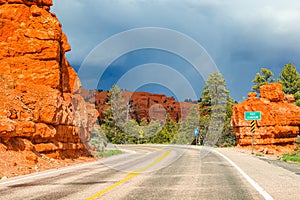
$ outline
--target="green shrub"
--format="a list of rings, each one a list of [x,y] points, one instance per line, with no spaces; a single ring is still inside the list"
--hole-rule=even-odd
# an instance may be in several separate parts
[[[90,144],[94,146],[96,151],[99,152],[100,152],[104,151],[106,146],[107,146],[107,140],[105,136],[101,130],[102,129],[99,129],[95,128],[90,134],[91,138],[90,140]]]
[[[256,153],[256,156],[260,157],[264,157],[264,155],[259,153]]]
[[[293,162],[300,163],[300,156],[295,153],[297,152],[295,152],[291,154],[283,154],[282,159],[283,161],[288,162]]]
[[[97,155],[97,157],[109,157],[115,155],[122,154],[123,152],[119,150],[110,150],[103,152],[99,152]]]

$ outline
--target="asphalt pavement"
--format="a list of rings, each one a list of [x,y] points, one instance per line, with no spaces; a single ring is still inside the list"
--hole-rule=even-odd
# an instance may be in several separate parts
[[[217,151],[228,157],[248,175],[262,188],[274,199],[285,200],[293,200],[300,199],[300,165],[296,164],[288,163],[282,162],[284,161],[279,161],[273,158],[263,157],[253,155],[249,152],[238,149],[232,148],[222,148],[218,149],[214,149]]]
[[[43,200],[61,199],[65,200],[72,199],[119,199],[224,199],[297,199],[299,195],[299,176],[297,172],[293,172],[279,166],[243,152],[232,149],[215,149],[186,146],[158,145],[138,145],[134,146],[118,146],[126,153],[95,162],[23,176],[8,179],[0,182],[0,200],[18,199]]]

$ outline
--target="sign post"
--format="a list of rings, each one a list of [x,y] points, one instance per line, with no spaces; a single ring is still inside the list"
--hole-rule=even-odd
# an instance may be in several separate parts
[[[254,138],[256,123],[255,125],[255,120],[252,120],[250,123],[251,130],[252,134],[252,154],[254,154]]]
[[[254,154],[254,137],[256,125],[256,120],[261,120],[261,112],[259,111],[254,112],[250,112],[246,111],[248,112],[244,112],[244,119],[247,120],[251,120],[250,125],[250,129],[252,133],[252,154]]]

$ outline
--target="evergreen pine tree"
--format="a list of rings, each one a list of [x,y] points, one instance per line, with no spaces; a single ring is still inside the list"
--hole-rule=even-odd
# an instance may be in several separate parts
[[[234,101],[232,98],[228,98],[228,100],[226,104],[226,117],[225,119],[223,128],[221,136],[218,140],[217,143],[218,146],[235,146],[236,142],[236,137],[235,132],[234,134],[231,124],[232,110],[233,104],[234,106]]]
[[[189,114],[188,115],[185,120],[181,120],[179,126],[178,132],[175,136],[172,142],[174,144],[190,144],[193,142],[194,138],[194,130],[199,127],[199,114],[198,110],[196,106],[193,106],[190,110]]]
[[[296,102],[294,103],[299,106],[300,106],[300,75],[296,68],[293,64],[289,63],[283,67],[283,68],[279,76],[278,81],[278,82],[282,84],[283,92],[286,94],[293,94]]]
[[[261,71],[261,73],[256,73],[256,75],[254,79],[252,81],[255,85],[251,88],[258,93],[259,93],[259,89],[262,85],[266,85],[266,84],[275,82],[275,79],[273,77],[274,75],[272,71],[268,69],[264,68],[262,68]]]
[[[283,68],[279,76],[278,81],[278,82],[282,84],[283,92],[286,94],[294,94],[300,91],[300,75],[296,68],[293,64],[289,63],[283,67]]]
[[[177,132],[178,127],[177,126],[176,122],[175,122],[170,118],[170,114],[168,112],[166,115],[166,120],[163,128],[159,131],[157,133],[154,137],[154,143],[167,144],[168,144],[172,141],[174,137]]]
[[[110,106],[109,108],[105,110],[105,114],[104,123],[101,127],[104,132],[105,133],[107,138],[113,143],[127,143],[128,141],[128,136],[124,132],[126,116],[126,111],[127,107],[124,103],[122,99],[122,95],[120,90],[117,85],[114,85],[109,92],[107,100],[107,104],[111,105]]]
[[[203,88],[201,99],[203,100],[199,103],[200,111],[200,141],[207,145],[213,145],[218,144],[225,140],[227,132],[230,128],[229,129],[230,123],[229,123],[231,116],[229,110],[231,104],[229,102],[234,101],[230,97],[229,91],[226,88],[226,84],[224,79],[221,74],[217,72],[212,73],[206,81],[205,80],[206,84]]]

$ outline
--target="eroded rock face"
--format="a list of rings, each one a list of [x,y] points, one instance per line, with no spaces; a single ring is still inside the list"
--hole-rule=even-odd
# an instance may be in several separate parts
[[[44,9],[49,11],[50,10],[50,6],[52,6],[52,0],[0,0],[0,5],[3,4],[7,3],[10,4],[24,4],[28,6],[37,5],[39,7],[44,8]]]
[[[299,134],[300,118],[300,108],[291,103],[294,99],[289,95],[285,96],[282,90],[282,85],[278,83],[270,84],[260,87],[260,99],[258,99],[254,93],[249,93],[247,100],[234,106],[233,108],[232,121],[232,125],[237,137],[237,144],[244,146],[251,145],[251,140],[252,134],[250,130],[250,121],[244,120],[244,112],[249,111],[261,111],[262,119],[256,121],[255,144],[260,145],[285,145],[292,144],[297,141],[297,135]]]
[[[65,52],[70,51],[70,47],[66,37],[62,31],[60,22],[49,10],[53,0],[0,0],[0,92],[0,143],[6,147],[3,149],[12,150],[31,151],[45,154],[49,156],[58,158],[67,157],[76,157],[89,154],[87,150],[89,138],[89,132],[93,129],[93,125],[96,121],[97,113],[93,106],[86,104],[84,100],[78,93],[81,84],[75,72],[65,58]]]
[[[170,117],[173,121],[178,122],[181,118],[185,119],[185,117],[189,114],[190,110],[195,104],[184,102],[176,102],[173,97],[168,97],[162,94],[153,94],[145,92],[138,92],[122,91],[122,99],[126,102],[130,102],[128,109],[131,118],[138,121],[143,118],[148,121],[155,120],[160,120],[165,121],[166,113],[170,113]],[[100,114],[99,115],[100,120],[103,120],[105,116],[104,112],[109,106],[106,104],[108,92],[96,92],[94,100],[96,107]]]

